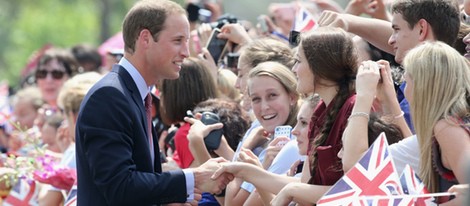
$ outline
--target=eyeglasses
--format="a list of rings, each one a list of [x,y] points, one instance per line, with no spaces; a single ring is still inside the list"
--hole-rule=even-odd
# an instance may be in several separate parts
[[[51,74],[54,79],[62,79],[65,74],[65,72],[64,71],[56,70],[49,71],[45,70],[37,70],[35,74],[36,79],[42,79],[46,78],[49,73]]]

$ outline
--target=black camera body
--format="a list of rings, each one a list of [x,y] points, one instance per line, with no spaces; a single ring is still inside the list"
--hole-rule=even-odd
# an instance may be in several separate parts
[[[222,129],[218,129],[216,130],[212,130],[204,139],[205,144],[207,149],[210,151],[215,150],[219,148],[223,131]],[[220,122],[220,117],[216,114],[212,112],[202,112],[201,122],[207,125],[218,123]]]
[[[227,67],[230,68],[236,68],[234,69],[238,68],[238,62],[240,54],[238,53],[232,52],[228,52],[226,56],[227,56]]]
[[[216,22],[214,22],[210,23],[210,24],[213,29],[216,28],[222,28],[225,24],[229,24],[238,23],[238,18],[233,15],[226,13],[218,18]]]

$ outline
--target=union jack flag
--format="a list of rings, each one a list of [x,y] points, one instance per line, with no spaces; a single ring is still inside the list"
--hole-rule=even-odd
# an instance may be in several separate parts
[[[403,194],[398,176],[390,154],[388,150],[388,144],[384,133],[381,133],[373,144],[353,168],[349,171],[336,183],[332,187],[317,203],[318,206],[337,205],[407,205],[403,198],[385,199],[374,198],[371,196],[384,196],[399,195]]]
[[[6,206],[34,206],[38,205],[37,198],[38,200],[38,194],[39,190],[37,186],[35,181],[27,180],[23,179],[19,179],[19,180],[12,189],[9,194],[4,201],[3,205]]]
[[[304,7],[300,7],[297,12],[295,18],[294,22],[294,26],[293,30],[296,31],[301,32],[305,32],[317,27],[318,26],[315,21],[312,14],[306,9]]]
[[[403,189],[404,194],[412,195],[429,194],[429,193],[426,187],[419,178],[413,169],[408,165],[406,165],[406,166],[400,177],[400,181]],[[435,197],[419,197],[414,199],[414,205],[417,206],[431,206],[438,205],[433,201],[435,201]]]
[[[76,206],[77,204],[77,182],[76,180],[68,195],[66,200],[64,204],[64,206]]]

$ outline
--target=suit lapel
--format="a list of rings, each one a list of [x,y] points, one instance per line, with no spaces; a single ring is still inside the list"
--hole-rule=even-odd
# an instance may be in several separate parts
[[[147,135],[147,141],[147,148],[149,148],[148,134],[147,134],[148,130],[146,129],[148,124],[147,123],[145,108],[138,89],[135,83],[135,82],[130,75],[122,66],[118,65],[114,65],[113,70],[115,72],[121,77],[131,96],[135,104],[138,107],[141,114],[141,118],[142,126],[144,130]],[[159,150],[156,150],[159,148],[158,144],[158,140],[155,138],[157,135],[153,126],[152,127],[152,138],[154,146],[154,152],[155,156],[154,165],[154,170],[161,172],[161,166]]]
[[[139,91],[134,81],[130,75],[123,67],[119,65],[115,65],[113,68],[113,71],[116,71],[122,79],[125,85],[130,93],[133,100],[139,109],[141,113],[141,120],[143,124],[142,127],[146,129],[147,122],[146,118],[146,114],[142,99],[141,98]],[[145,129],[145,133],[147,133],[147,130]]]

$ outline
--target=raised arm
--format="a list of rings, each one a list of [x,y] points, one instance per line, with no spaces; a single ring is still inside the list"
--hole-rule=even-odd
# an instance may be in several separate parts
[[[324,11],[321,16],[318,22],[320,26],[330,26],[342,28],[346,31],[357,35],[361,37],[375,46],[380,49],[391,54],[394,54],[393,49],[388,43],[389,38],[393,32],[391,23],[387,21],[378,19],[362,17],[349,14],[343,14],[335,12],[329,11]]]
[[[380,77],[379,65],[371,61],[366,61],[359,66],[356,81],[356,102],[354,106],[346,128],[343,134],[343,158],[342,156],[343,170],[346,172],[359,160],[362,155],[368,148],[368,128],[369,114],[371,110],[373,101],[376,94],[378,84]]]
[[[377,98],[381,105],[382,113],[382,119],[386,121],[386,122],[390,124],[394,124],[399,127],[399,128],[402,133],[403,137],[409,137],[413,135],[404,117],[404,114],[399,104],[393,82],[392,78],[391,69],[388,61],[381,60],[376,63],[378,63],[382,69],[380,71],[381,76],[381,80],[377,88]]]

